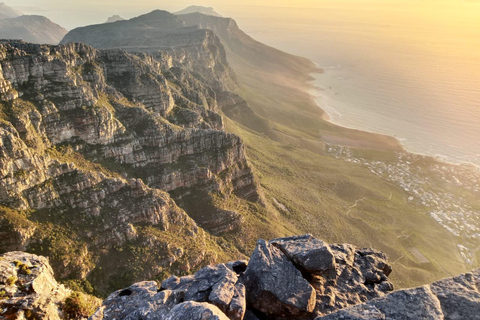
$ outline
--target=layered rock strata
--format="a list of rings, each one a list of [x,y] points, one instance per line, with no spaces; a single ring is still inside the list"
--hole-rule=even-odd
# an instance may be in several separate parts
[[[131,260],[133,255],[139,257],[138,247],[148,247],[156,254],[148,255],[151,267],[136,272],[151,277],[178,264],[187,271],[210,262],[216,254],[205,249],[207,237],[199,225],[215,235],[234,230],[242,225],[242,215],[217,208],[209,200],[212,193],[225,197],[237,196],[254,201],[259,199],[251,169],[246,160],[244,147],[239,137],[224,132],[214,90],[194,76],[168,51],[161,52],[162,61],[146,53],[134,54],[119,50],[97,50],[82,44],[55,46],[35,45],[17,41],[0,43],[0,210],[0,232],[8,237],[2,250],[29,250],[49,255],[61,278],[86,278],[100,261],[107,260],[128,244],[133,245],[124,258]],[[59,238],[68,238],[69,246],[59,250]],[[170,194],[188,210],[187,214],[179,208]],[[182,241],[170,241],[173,235],[182,236]],[[96,277],[105,282],[104,270]],[[128,280],[132,273],[123,271]],[[118,269],[120,265],[116,264],[111,268]]]

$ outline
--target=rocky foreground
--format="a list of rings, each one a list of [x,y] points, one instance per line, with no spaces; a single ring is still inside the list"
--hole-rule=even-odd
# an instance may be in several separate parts
[[[309,235],[265,241],[260,239],[249,261],[238,261],[206,267],[193,275],[182,277],[173,276],[163,281],[160,286],[154,281],[139,282],[129,287],[112,293],[90,319],[225,319],[237,320],[245,319],[480,319],[480,270],[453,278],[439,281],[431,285],[388,293],[394,289],[387,277],[392,270],[384,253],[370,249],[360,249],[348,244],[330,245]],[[2,297],[0,319],[21,319],[25,314],[44,319],[58,319],[65,317],[63,301],[70,292],[54,280],[52,271],[45,258],[19,252],[11,252],[0,257],[0,290]]]

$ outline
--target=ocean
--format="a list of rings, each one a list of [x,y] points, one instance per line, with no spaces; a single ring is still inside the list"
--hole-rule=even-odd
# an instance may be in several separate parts
[[[327,112],[332,122],[345,126],[389,135],[397,137],[408,151],[435,156],[453,162],[467,162],[480,165],[480,3],[472,1],[375,1],[352,1],[319,1],[315,8],[225,7],[220,12],[235,18],[241,28],[257,40],[290,53],[306,57],[318,64],[326,72],[314,75],[315,95],[319,106]]]

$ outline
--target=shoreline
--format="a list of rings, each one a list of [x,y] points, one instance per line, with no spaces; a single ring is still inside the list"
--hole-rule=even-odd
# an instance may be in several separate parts
[[[320,75],[326,73],[317,63],[312,61],[315,65],[317,69],[309,73],[310,81],[307,81],[307,88],[306,92],[310,95],[315,103],[323,112],[322,119],[330,123],[343,128],[351,130],[359,131],[378,136],[388,137],[396,140],[403,150],[403,152],[430,158],[440,163],[457,166],[466,166],[475,168],[476,170],[480,170],[480,165],[467,160],[463,161],[447,155],[431,154],[412,150],[402,142],[408,139],[399,137],[387,133],[377,132],[368,129],[351,127],[334,120],[329,109],[320,104],[318,100],[322,99],[324,95],[322,94],[318,95],[314,93],[323,93],[323,89],[318,87],[315,83],[315,79],[314,75]],[[332,107],[330,107],[334,112],[339,112]]]

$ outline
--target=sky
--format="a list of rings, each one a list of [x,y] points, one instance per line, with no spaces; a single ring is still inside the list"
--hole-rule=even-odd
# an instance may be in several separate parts
[[[111,15],[118,14],[125,18],[130,18],[157,9],[163,9],[172,12],[178,11],[192,4],[214,7],[217,11],[225,16],[237,18],[242,7],[250,6],[263,7],[301,7],[316,8],[332,6],[344,6],[349,8],[353,6],[404,6],[407,2],[436,4],[440,7],[444,4],[450,4],[456,2],[465,4],[467,2],[478,9],[480,5],[480,0],[299,0],[295,1],[287,0],[180,0],[174,1],[158,0],[36,0],[3,0],[7,5],[15,7],[26,14],[43,14],[53,21],[68,29],[91,24],[104,22]]]

